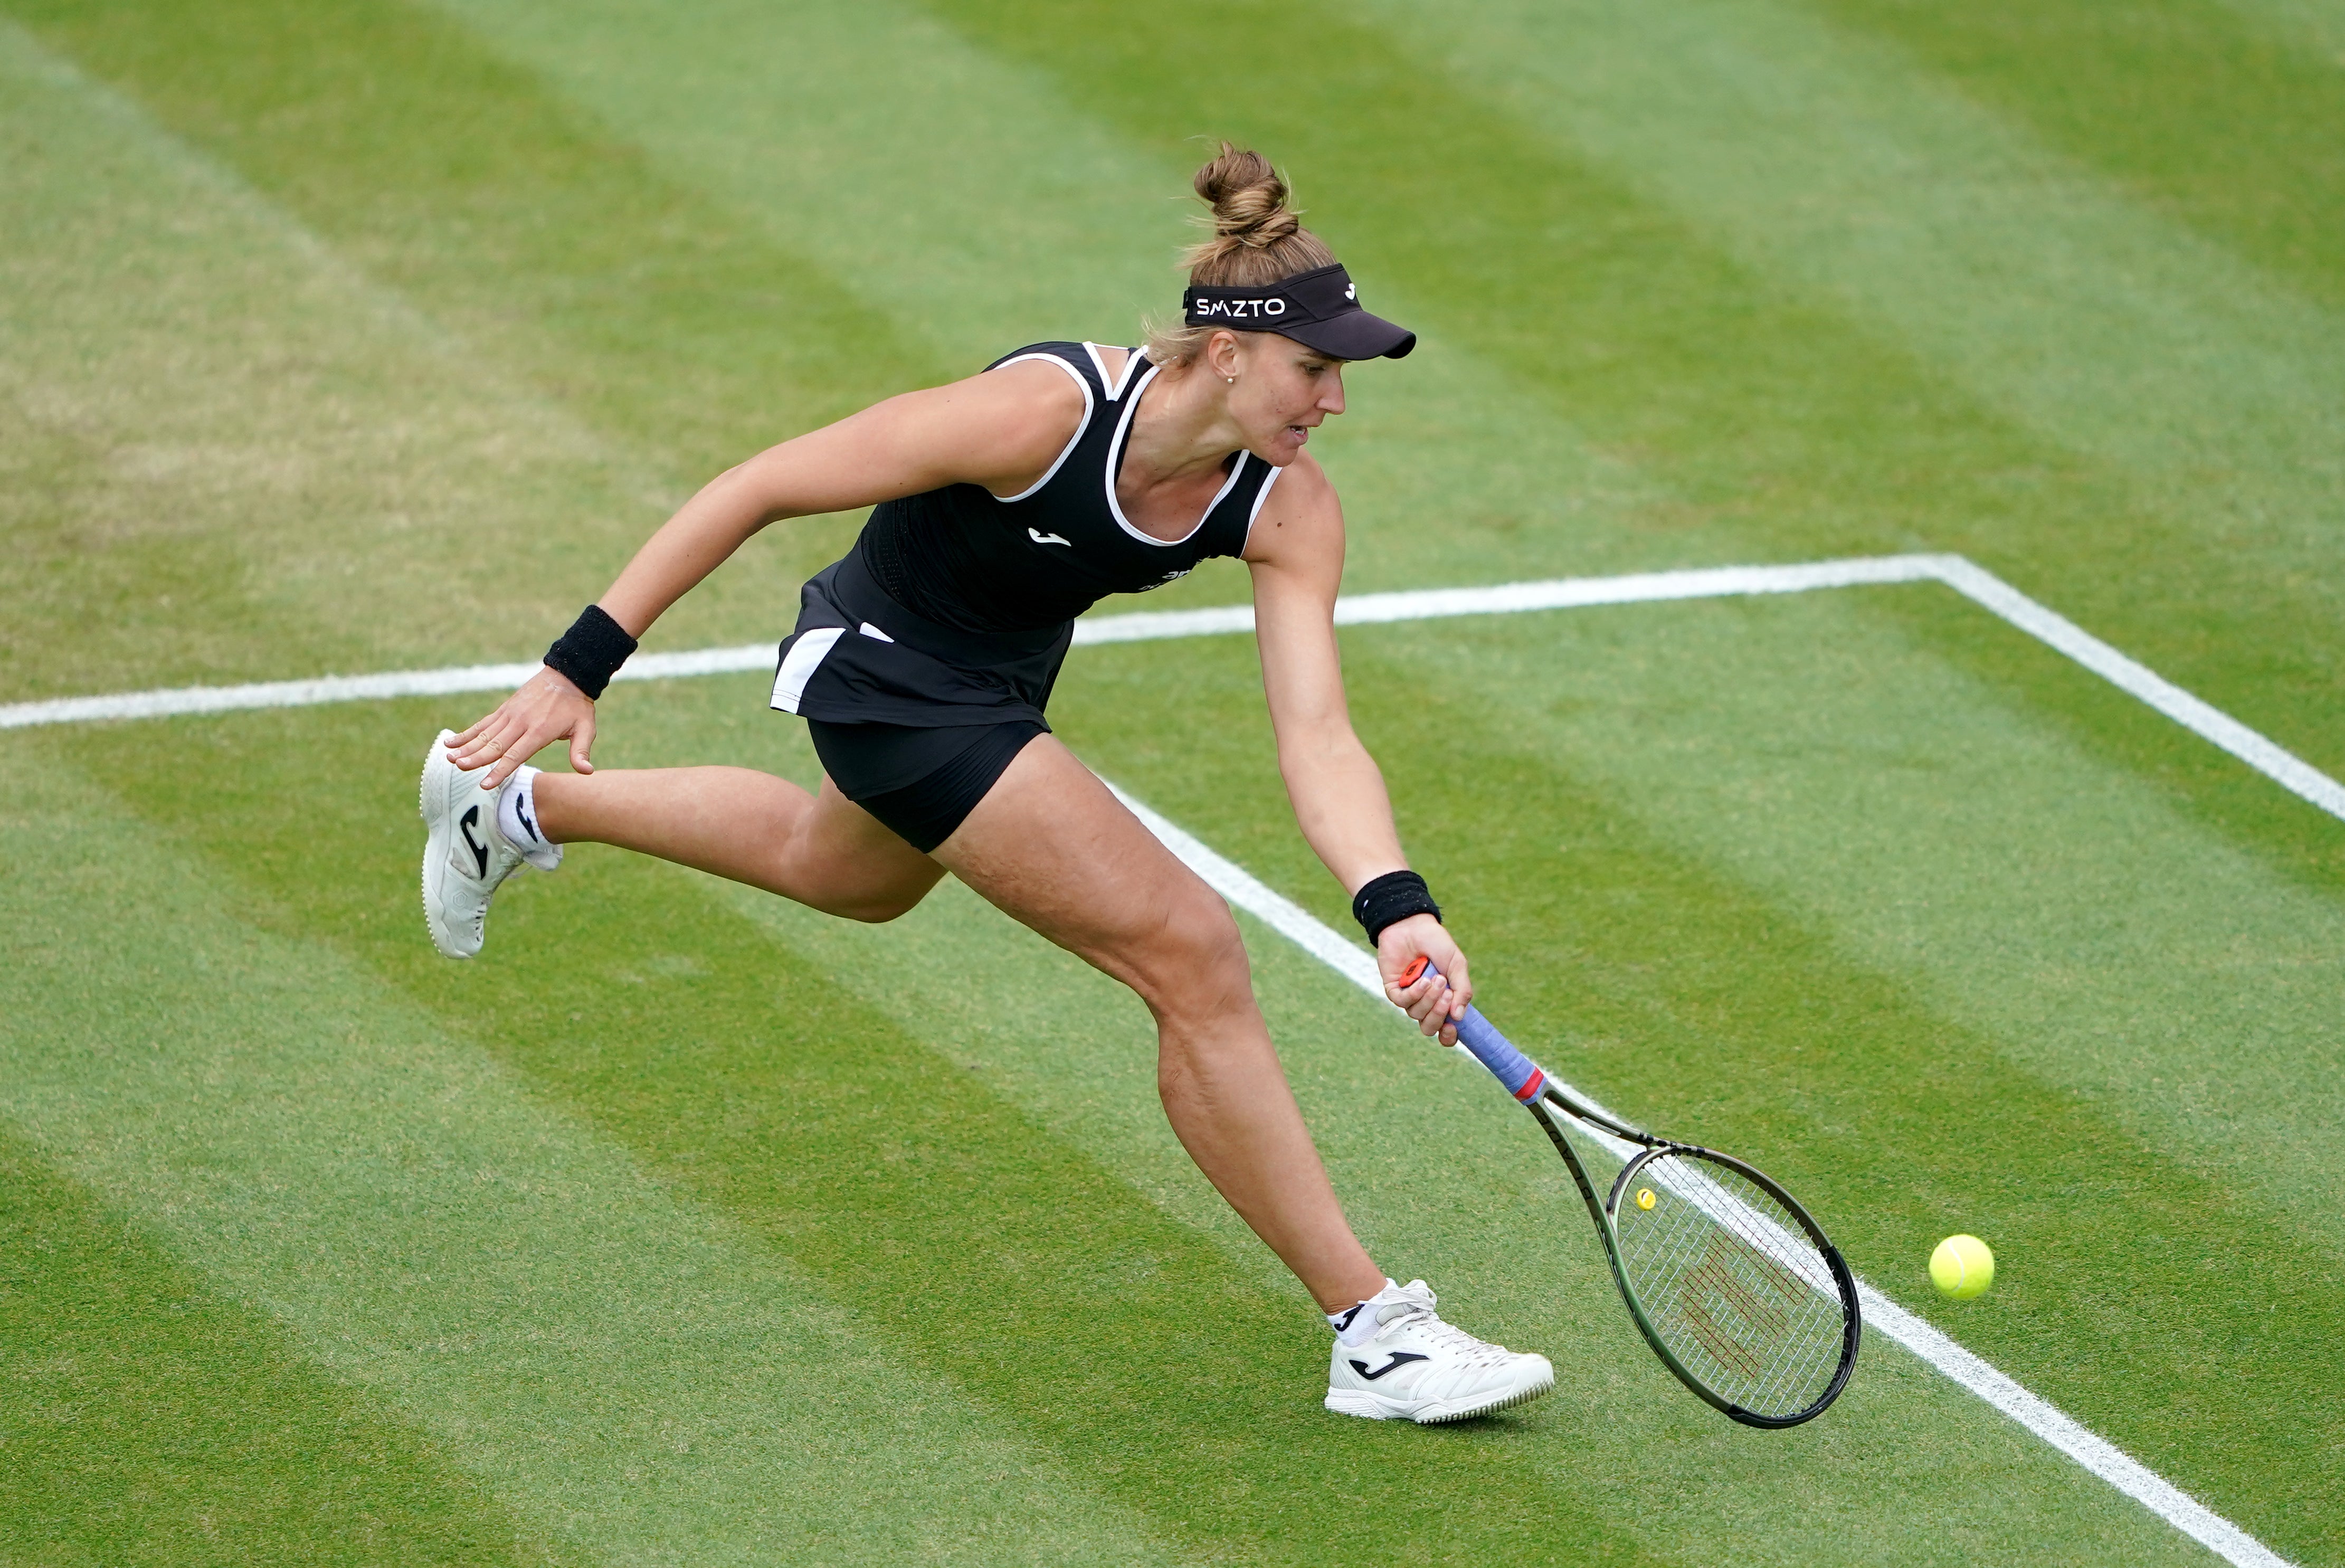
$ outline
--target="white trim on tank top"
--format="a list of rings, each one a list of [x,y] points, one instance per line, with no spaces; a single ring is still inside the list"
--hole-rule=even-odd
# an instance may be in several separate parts
[[[1032,360],[1052,364],[1069,375],[1082,392],[1085,406],[1083,416],[1072,435],[1048,470],[1034,484],[1012,496],[991,496],[998,502],[1006,504],[1022,501],[1034,495],[1050,482],[1082,439],[1096,408],[1096,401],[1090,384],[1077,369],[1058,356],[1041,352],[1016,356],[991,369],[1000,369],[1019,363]]]
[[[1112,386],[1112,379],[1100,352],[1101,346],[1089,340],[1082,340],[1081,345],[1089,356],[1098,374],[1102,389]],[[1112,400],[1113,395],[1112,390],[1109,395]]]
[[[1116,378],[1116,389],[1106,394],[1113,399],[1121,399],[1125,389],[1132,384],[1132,371],[1147,363],[1148,356],[1138,349],[1123,349],[1123,374]]]
[[[1131,397],[1117,425],[1105,464],[1105,494],[1111,514],[1119,526],[1133,539],[1162,548],[1184,544],[1199,531],[1236,484],[1244,471],[1245,452],[1237,453],[1228,479],[1193,526],[1177,539],[1159,539],[1136,528],[1122,513],[1115,490],[1125,440],[1142,393],[1161,368],[1152,364]]]
[[[1118,400],[1144,356],[1140,349],[1112,345],[1101,345],[1084,339],[1081,345],[1090,356],[1098,372],[1110,401]],[[1116,347],[1125,357],[1122,372],[1112,377],[1100,351],[1102,347]]]

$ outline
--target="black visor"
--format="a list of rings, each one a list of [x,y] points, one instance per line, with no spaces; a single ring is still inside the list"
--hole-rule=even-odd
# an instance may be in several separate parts
[[[1346,360],[1406,357],[1416,346],[1416,334],[1365,311],[1356,301],[1356,291],[1342,266],[1336,263],[1260,287],[1192,286],[1184,293],[1184,320],[1190,326],[1225,326],[1238,330],[1272,332],[1289,337],[1331,357]]]

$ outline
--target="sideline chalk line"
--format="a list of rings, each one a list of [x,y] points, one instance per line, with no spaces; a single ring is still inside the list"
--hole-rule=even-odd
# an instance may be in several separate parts
[[[1334,619],[1341,625],[1923,582],[1941,582],[2163,713],[2324,812],[2345,821],[2345,786],[1958,554],[1907,554],[1771,566],[1741,566],[1346,596],[1337,601]],[[1868,1324],[2167,1522],[2239,1568],[2289,1568],[2287,1560],[1862,1280],[1860,1298]],[[188,687],[0,705],[0,730],[63,723],[185,715],[512,689],[540,667],[533,661],[216,687]],[[1379,1000],[1385,1000],[1372,956],[1119,789],[1119,798],[1210,885]],[[1074,643],[1084,645],[1243,632],[1254,629],[1250,605],[1088,617],[1076,623]],[[778,644],[758,644],[636,656],[614,679],[652,680],[771,670]]]
[[[2188,693],[1959,554],[1907,554],[1771,566],[1741,566],[1345,596],[1335,602],[1335,623],[1349,625],[1664,601],[1808,592],[1821,589],[1922,582],[1940,582],[2093,672],[2333,816],[2345,820],[2345,787],[2254,730]],[[0,704],[0,730],[62,723],[159,717],[512,689],[540,667],[533,661],[224,686],[187,687]],[[1087,617],[1075,622],[1077,646],[1251,632],[1254,621],[1251,605]],[[614,679],[637,681],[772,670],[778,642],[637,655]]]
[[[1866,1332],[1883,1334],[2119,1492],[2238,1568],[2291,1568],[2264,1544],[1915,1315],[1903,1309],[1860,1278],[1857,1284]],[[1112,783],[1108,786],[1161,841],[1222,895],[1293,941],[1389,1009],[1374,956]],[[1565,1084],[1567,1090],[1609,1116],[1603,1106]],[[1471,1054],[1459,1050],[1460,1058],[1479,1067]]]

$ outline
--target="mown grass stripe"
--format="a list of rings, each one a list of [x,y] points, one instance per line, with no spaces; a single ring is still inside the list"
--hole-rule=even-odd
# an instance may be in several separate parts
[[[304,669],[360,670],[497,658],[523,627],[542,646],[696,484],[760,446],[939,375],[893,346],[888,323],[852,306],[813,268],[700,193],[674,186],[442,18],[384,0],[326,8],[257,0],[204,8],[9,2],[0,15],[0,201],[13,215],[0,254],[0,450],[8,457],[0,517],[26,569],[0,577],[0,692],[21,698],[105,686],[262,679],[291,653]],[[852,535],[848,519],[807,519],[772,531],[663,622],[668,645],[746,640]]]
[[[1867,1328],[1889,1339],[2120,1492],[2239,1568],[2290,1568],[2287,1562],[2245,1532],[1894,1301],[1860,1278],[1859,1289]],[[1391,1017],[1400,1017],[1386,998],[1373,956],[1112,783],[1110,787],[1172,852],[1233,905],[1251,913],[1378,1001]],[[1591,1097],[1567,1085],[1568,1091],[1602,1108]],[[1619,1149],[1607,1141],[1599,1145],[1618,1159]]]
[[[536,1528],[621,1561],[997,1562],[1010,1533],[1043,1557],[1108,1563],[1174,1560],[1151,1526],[912,1361],[767,1243],[643,1168],[637,1157],[325,943],[271,930],[268,903],[110,800],[36,744],[0,752],[0,848],[13,870],[0,972],[0,1105],[50,1159],[135,1218],[233,1298],[278,1319],[302,1355],[438,1438],[444,1452]],[[564,1008],[557,1041],[575,1055],[579,1030]]]
[[[267,1313],[223,1295],[200,1270],[171,1253],[129,1212],[67,1177],[14,1128],[0,1122],[0,1562],[112,1568],[195,1568],[195,1564],[447,1565],[451,1568],[585,1568],[596,1559],[557,1547],[461,1469],[429,1427],[395,1418],[366,1392],[329,1377]]]
[[[484,657],[505,639],[504,617],[545,621],[574,613],[585,581],[600,583],[659,507],[656,472],[416,308],[250,186],[239,170],[191,147],[0,13],[0,206],[11,214],[0,257],[0,447],[7,460],[0,503],[12,570],[0,576],[0,689],[22,697],[140,681],[218,683],[266,675],[289,656],[304,668],[358,669]]]
[[[1337,625],[1377,624],[1426,619],[1691,599],[1810,592],[1821,589],[1927,581],[1941,582],[2334,816],[2345,819],[2345,786],[1966,560],[1951,555],[1913,555],[1767,567],[1738,567],[1341,597],[1334,612]],[[517,663],[225,687],[184,688],[0,706],[0,729],[511,689],[538,667]],[[1080,621],[1076,643],[1102,644],[1252,631],[1250,605],[1202,610],[1131,612]],[[763,644],[636,656],[616,679],[655,680],[751,671],[774,663],[775,648]]]
[[[1921,7],[1891,0],[1823,0],[1820,9],[1849,31],[1887,40],[1958,87],[2094,169],[2141,204],[2239,252],[2335,307],[2345,304],[2345,270],[2328,238],[2345,224],[2345,95],[2338,91],[2340,13],[2330,6],[2325,28],[2301,0],[2148,0],[2116,7],[2087,0],[1989,0],[1959,7]]]
[[[2228,251],[2149,211],[1957,92],[1900,50],[1842,30],[1793,0],[1696,0],[1663,9],[1611,0],[1558,7],[1515,0],[1473,7],[1382,0],[1368,8],[1393,35],[1490,88],[1526,132],[1596,157],[1758,266],[1815,288],[2049,436],[2189,490],[2238,548],[2317,571],[2321,539],[2290,520],[2338,517],[2345,480],[2332,435],[2345,414],[2345,320]]]

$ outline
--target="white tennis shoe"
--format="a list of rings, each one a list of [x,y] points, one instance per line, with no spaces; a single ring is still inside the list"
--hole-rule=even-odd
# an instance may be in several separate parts
[[[1326,1410],[1372,1419],[1408,1419],[1421,1424],[1446,1422],[1489,1413],[1538,1398],[1554,1388],[1554,1371],[1547,1358],[1481,1341],[1441,1320],[1435,1311],[1436,1295],[1420,1280],[1405,1286],[1392,1284],[1354,1310],[1369,1316],[1377,1326],[1356,1344],[1347,1344],[1340,1332],[1333,1351]]]
[[[528,863],[497,826],[500,804],[512,781],[493,791],[481,789],[479,771],[460,771],[450,759],[446,749],[455,732],[444,730],[434,739],[425,760],[419,792],[420,810],[428,830],[421,868],[421,896],[428,929],[437,950],[452,958],[471,958],[482,949],[489,900],[504,879]],[[548,845],[542,853],[549,869],[560,859],[561,846]]]

